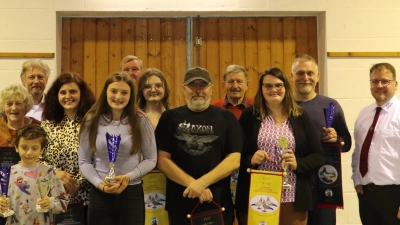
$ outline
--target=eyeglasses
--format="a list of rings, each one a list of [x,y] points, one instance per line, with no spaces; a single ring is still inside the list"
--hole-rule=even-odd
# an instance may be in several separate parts
[[[370,80],[371,86],[377,87],[378,85],[379,87],[379,82],[383,88],[384,87],[385,87],[389,85],[393,80],[377,80],[373,79],[375,80]]]
[[[153,85],[147,84],[145,85],[144,88],[146,91],[150,91],[151,90],[154,88],[157,90],[158,90],[164,87],[162,83],[157,83]]]
[[[205,82],[200,82],[202,83],[190,83],[186,85],[184,86],[186,86],[192,90],[199,90],[201,91],[205,89],[209,86],[211,85]]]
[[[267,83],[263,83],[262,86],[268,90],[272,90],[274,87],[277,91],[280,90],[283,86],[284,88],[284,83],[279,83],[273,84]]]

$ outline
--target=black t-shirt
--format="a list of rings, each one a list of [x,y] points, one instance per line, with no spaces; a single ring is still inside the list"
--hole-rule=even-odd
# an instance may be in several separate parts
[[[162,114],[155,132],[156,136],[157,148],[169,153],[175,164],[196,180],[213,169],[228,155],[235,152],[241,152],[243,143],[242,138],[242,130],[236,118],[232,112],[215,106],[211,106],[203,112],[193,112],[186,106],[168,110]],[[183,191],[187,188],[167,179],[166,210],[182,210],[189,213],[195,206],[199,198],[194,199],[183,198]],[[230,180],[229,176],[213,184],[209,187],[213,194],[213,200],[222,206],[227,207],[231,206]]]

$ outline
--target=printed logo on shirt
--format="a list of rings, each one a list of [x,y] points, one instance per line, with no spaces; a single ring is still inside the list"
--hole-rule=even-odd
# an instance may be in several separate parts
[[[190,155],[195,156],[201,155],[209,151],[212,147],[211,143],[219,137],[211,134],[214,134],[213,127],[208,125],[196,125],[184,122],[180,124],[174,134],[175,137],[182,142],[178,143],[178,146]]]

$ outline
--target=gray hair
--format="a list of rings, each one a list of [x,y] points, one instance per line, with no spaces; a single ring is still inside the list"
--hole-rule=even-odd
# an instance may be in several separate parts
[[[28,92],[26,88],[20,84],[13,84],[6,87],[1,91],[0,96],[0,111],[4,113],[6,101],[11,100],[9,99],[15,98],[22,101],[25,105],[25,114],[31,110],[33,106],[33,100],[32,95]]]
[[[141,68],[142,70],[143,68],[143,64],[141,60],[136,56],[130,55],[126,55],[128,56],[125,56],[122,60],[120,64],[120,69],[121,71],[123,67],[123,63],[124,64],[131,61],[135,60],[139,61]]]
[[[246,80],[248,79],[248,75],[247,72],[244,67],[238,65],[232,64],[234,65],[229,65],[226,70],[223,76],[224,82],[226,79],[227,75],[231,73],[236,73],[234,74],[241,72],[243,72]]]
[[[314,62],[317,67],[318,70],[318,64],[316,60],[311,56],[306,54],[305,54],[301,55],[302,56],[296,58],[292,64],[292,66],[291,71],[293,72],[294,67],[300,62]]]
[[[22,66],[22,70],[20,76],[20,77],[22,81],[25,79],[25,75],[27,70],[31,70],[35,68],[38,68],[42,70],[45,74],[46,78],[48,78],[50,74],[50,70],[49,66],[42,61],[43,60],[37,59],[33,59],[31,60],[25,61]]]

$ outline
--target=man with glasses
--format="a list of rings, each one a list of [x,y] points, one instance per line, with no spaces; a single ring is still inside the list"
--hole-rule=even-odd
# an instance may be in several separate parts
[[[400,171],[398,167],[400,164],[400,151],[398,146],[400,142],[400,102],[395,93],[397,89],[396,72],[394,67],[388,63],[379,63],[372,66],[370,70],[370,90],[375,102],[361,110],[356,121],[354,131],[355,147],[352,158],[352,177],[359,201],[359,212],[362,224],[366,225],[387,224],[400,224],[400,220],[397,215],[400,202]]]
[[[248,88],[248,75],[246,70],[242,66],[236,65],[229,65],[226,70],[223,76],[223,85],[226,93],[225,98],[220,99],[213,102],[211,104],[219,107],[227,109],[234,113],[237,119],[239,119],[241,114],[244,109],[253,104],[253,99],[245,96],[246,92]]]
[[[320,74],[318,70],[318,65],[315,59],[308,55],[303,55],[300,57],[295,59],[292,65],[291,77],[294,84],[294,97],[297,102],[309,115],[312,122],[317,131],[318,136],[317,138],[322,142],[338,142],[338,137],[343,140],[342,152],[349,152],[352,143],[350,134],[347,127],[343,111],[340,105],[336,100],[316,93],[315,89],[319,80]],[[317,208],[309,212],[308,219],[308,225],[332,225],[336,224],[336,208]],[[324,111],[324,108],[329,106],[332,102],[334,106],[334,111],[332,127],[328,128],[326,126]],[[314,196],[316,202],[316,193],[314,190]]]
[[[241,128],[233,113],[224,109],[210,105],[213,88],[209,71],[198,67],[189,69],[185,74],[182,88],[187,105],[166,111],[162,115],[155,131],[158,151],[158,167],[167,177],[166,208],[168,212],[170,225],[189,225],[191,220],[186,217],[195,209],[197,202],[203,203],[196,208],[195,213],[199,213],[217,209],[215,203],[224,208],[223,214],[224,224],[229,225],[233,224],[233,205],[231,197],[229,175],[240,165],[240,154],[242,147],[242,137]],[[214,224],[222,224],[220,220]]]
[[[121,71],[128,73],[133,79],[134,81],[138,81],[143,72],[143,63],[137,56],[129,55],[123,58],[120,64],[120,67]]]

